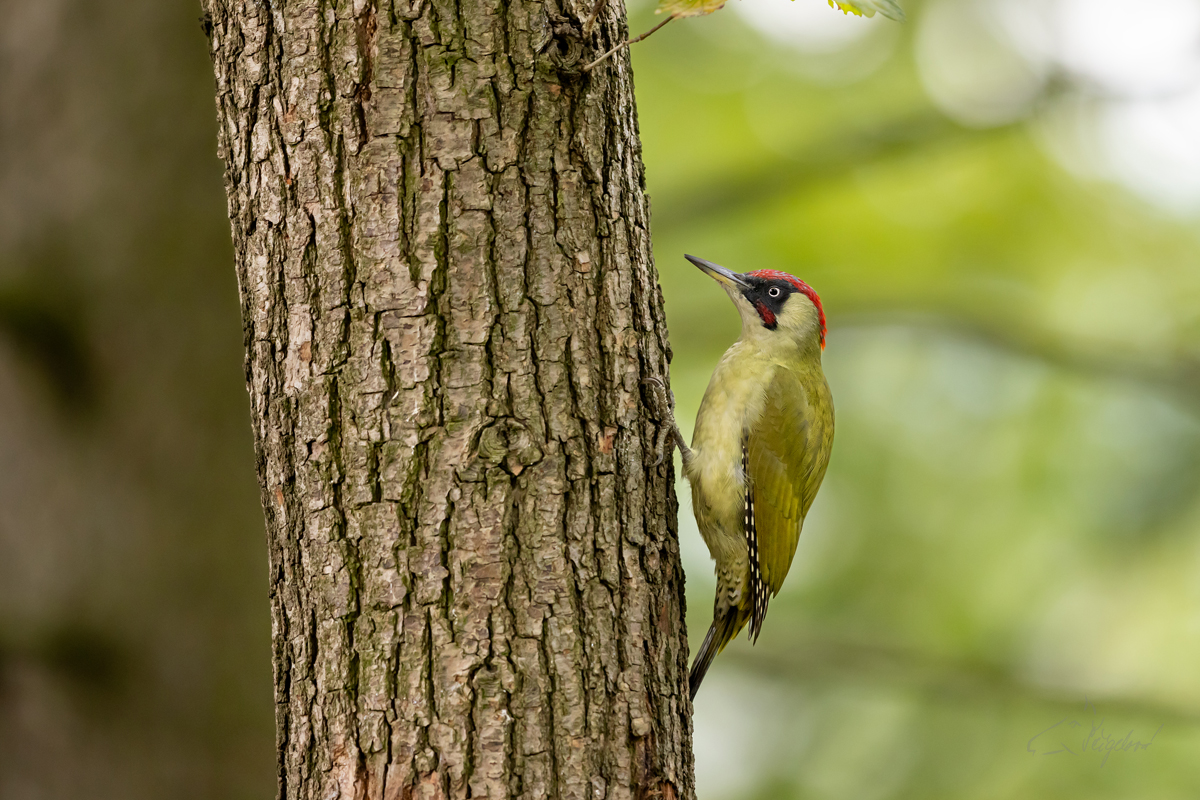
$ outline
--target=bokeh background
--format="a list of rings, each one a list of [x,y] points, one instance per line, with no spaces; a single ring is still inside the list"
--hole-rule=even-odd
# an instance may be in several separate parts
[[[714,361],[737,334],[738,321],[723,293],[679,257],[687,251],[736,269],[779,268],[806,278],[822,295],[831,325],[825,363],[837,410],[837,434],[829,473],[800,540],[795,562],[756,647],[737,640],[715,664],[695,704],[698,784],[701,798],[1192,798],[1200,796],[1200,57],[1200,5],[1190,0],[909,0],[907,24],[843,17],[816,0],[743,0],[708,18],[672,23],[633,51],[659,267],[675,356],[672,371],[681,419],[693,418]],[[685,503],[681,514],[692,645],[698,645],[711,616],[712,568]],[[1153,744],[1138,751],[1080,752],[1092,728]],[[632,27],[652,25],[651,9],[638,8]]]
[[[740,270],[776,267],[802,276],[821,292],[832,325],[825,362],[838,410],[838,435],[829,473],[757,647],[739,639],[716,661],[696,705],[699,798],[878,800],[885,798],[1195,798],[1200,791],[1200,9],[1196,0],[902,0],[909,22],[847,18],[817,0],[735,0],[712,17],[674,22],[633,50],[656,248],[675,354],[673,378],[682,425],[689,427],[713,364],[738,331],[725,296],[680,258],[687,251]],[[0,0],[0,798],[267,798],[275,792],[265,553],[242,375],[241,339],[204,36],[193,0]],[[692,645],[698,644],[711,615],[712,569],[679,487]],[[1089,734],[1151,744],[1109,755],[1081,749]],[[634,34],[657,22],[648,1],[630,4]]]

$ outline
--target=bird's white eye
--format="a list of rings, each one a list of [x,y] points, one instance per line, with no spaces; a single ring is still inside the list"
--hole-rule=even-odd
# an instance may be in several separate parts
[[[782,293],[779,287],[771,287],[768,291],[768,295],[772,298],[776,298],[780,297]]]

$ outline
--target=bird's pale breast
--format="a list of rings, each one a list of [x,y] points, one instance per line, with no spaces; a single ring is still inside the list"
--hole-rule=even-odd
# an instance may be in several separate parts
[[[744,570],[746,547],[743,527],[745,478],[741,471],[743,433],[761,413],[764,401],[762,374],[772,366],[755,349],[738,341],[727,351],[715,369],[701,404],[692,444],[693,456],[685,471],[692,487],[693,505],[699,529],[717,564],[718,573],[741,562]]]

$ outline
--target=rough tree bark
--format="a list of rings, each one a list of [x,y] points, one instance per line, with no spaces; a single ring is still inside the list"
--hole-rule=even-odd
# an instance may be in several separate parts
[[[643,379],[666,374],[668,356],[661,299],[652,262],[630,70],[624,53],[587,75],[579,67],[626,34],[620,3],[608,2],[593,33],[581,33],[591,0],[223,0],[205,0],[247,349],[247,371],[270,553],[281,798],[690,798],[693,793],[682,590],[670,465],[653,466],[656,428]]]

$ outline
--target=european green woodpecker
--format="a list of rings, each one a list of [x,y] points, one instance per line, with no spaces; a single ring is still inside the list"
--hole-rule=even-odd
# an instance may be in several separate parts
[[[787,273],[765,270],[739,274],[688,254],[689,261],[720,283],[738,310],[742,323],[741,335],[718,362],[700,405],[691,446],[687,446],[668,409],[666,416],[682,455],[683,471],[691,485],[693,509],[700,532],[714,561],[717,580],[714,619],[690,671],[690,691],[693,699],[713,658],[750,622],[750,638],[756,642],[771,598],[779,592],[793,559],[802,525],[824,476],[832,445],[834,426],[833,401],[821,366],[827,326],[820,299],[811,286]]]

